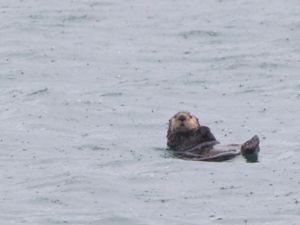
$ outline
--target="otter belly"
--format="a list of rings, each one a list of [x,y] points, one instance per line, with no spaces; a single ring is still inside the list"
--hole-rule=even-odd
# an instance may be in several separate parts
[[[224,145],[220,144],[217,142],[209,142],[207,143],[203,143],[196,146],[190,149],[188,149],[184,151],[179,152],[177,155],[182,158],[185,159],[195,160],[202,161],[223,161],[231,159],[241,154],[241,145],[235,144]]]
[[[241,154],[241,145],[236,144],[232,144],[228,145],[216,144],[218,145],[214,145],[212,149],[208,150],[199,160],[206,161],[222,161],[231,159],[235,157],[236,156]]]

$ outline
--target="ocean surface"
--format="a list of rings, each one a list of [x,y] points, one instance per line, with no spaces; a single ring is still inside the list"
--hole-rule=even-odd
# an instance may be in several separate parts
[[[300,5],[298,0],[191,0],[187,1],[175,0],[152,1],[142,0],[1,0],[0,6],[0,224],[53,225],[67,224],[76,225],[292,225],[300,225]],[[221,143],[242,143],[257,133],[261,140],[261,151],[258,163],[248,163],[241,157],[223,163],[213,163],[183,160],[173,157],[166,149],[166,135],[168,119],[180,110],[190,111],[199,118],[200,123],[209,127]]]

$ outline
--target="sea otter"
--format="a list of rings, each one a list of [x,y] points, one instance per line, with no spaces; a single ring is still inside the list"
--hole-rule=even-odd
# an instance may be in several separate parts
[[[241,154],[249,161],[257,161],[259,149],[259,139],[257,135],[253,136],[252,138],[241,145],[237,144],[221,145],[216,139],[208,127],[200,125],[198,118],[193,115],[189,112],[177,112],[169,121],[169,126],[167,134],[167,144],[170,149],[174,150],[174,154],[179,157],[186,159],[198,160],[203,161],[222,161],[230,159],[235,157]]]

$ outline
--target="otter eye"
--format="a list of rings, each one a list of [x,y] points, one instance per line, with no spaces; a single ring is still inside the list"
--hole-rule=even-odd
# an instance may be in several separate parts
[[[192,117],[192,115],[189,115],[190,120]]]

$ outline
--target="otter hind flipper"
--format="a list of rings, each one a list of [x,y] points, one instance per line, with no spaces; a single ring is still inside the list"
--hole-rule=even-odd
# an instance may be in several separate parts
[[[247,154],[251,154],[258,153],[260,149],[259,145],[260,143],[259,137],[256,135],[254,136],[249,140],[244,143],[241,147],[241,151],[243,155]]]

